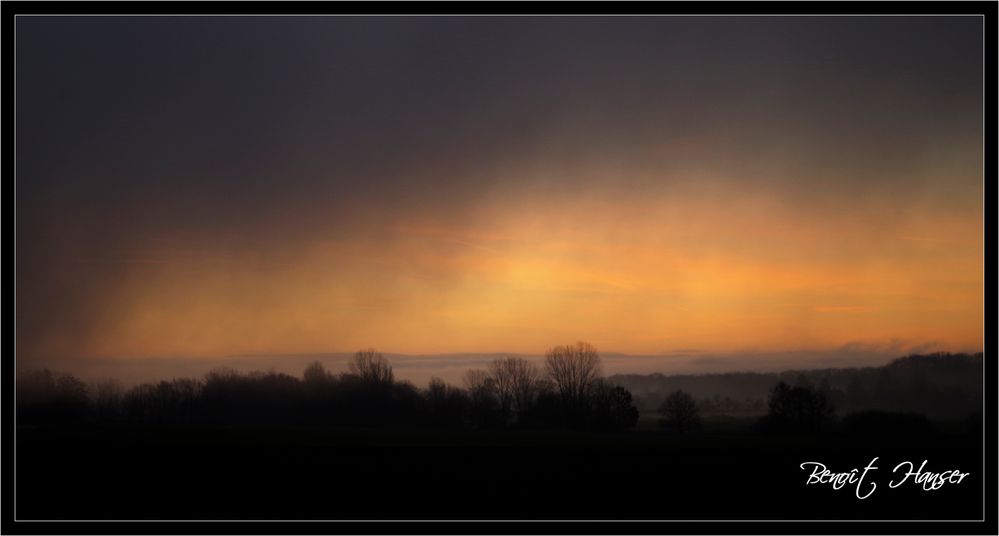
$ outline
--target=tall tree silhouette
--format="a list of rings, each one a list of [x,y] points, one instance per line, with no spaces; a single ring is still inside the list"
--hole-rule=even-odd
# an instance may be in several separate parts
[[[355,375],[364,383],[371,385],[389,385],[393,383],[394,378],[392,367],[384,357],[374,349],[367,349],[356,352],[352,360],[348,365],[350,372]]]
[[[491,428],[505,424],[502,418],[495,380],[483,369],[469,369],[464,376],[463,380],[469,399],[468,422],[471,427],[476,429]]]
[[[527,410],[534,402],[542,386],[543,377],[539,368],[534,364],[522,358],[509,357],[495,360],[490,365],[490,378],[493,380],[502,410],[508,418],[515,418]]]
[[[599,355],[594,345],[581,341],[574,344],[554,347],[547,352],[545,365],[548,376],[561,398],[570,406],[578,406],[580,402],[584,400],[592,384],[599,376],[601,368]]]

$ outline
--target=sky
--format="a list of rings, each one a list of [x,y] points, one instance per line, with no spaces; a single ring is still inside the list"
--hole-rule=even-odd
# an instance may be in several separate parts
[[[588,340],[603,351],[646,356],[691,355],[741,356],[740,370],[776,358],[878,349],[879,359],[913,350],[982,351],[983,329],[982,19],[977,17],[18,17],[16,23],[17,358],[20,362],[196,359],[345,352],[368,347],[408,355],[505,352],[534,355],[567,341]]]

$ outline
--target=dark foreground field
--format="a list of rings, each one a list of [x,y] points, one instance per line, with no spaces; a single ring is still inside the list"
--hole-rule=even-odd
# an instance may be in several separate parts
[[[280,427],[86,427],[53,429],[20,427],[17,431],[16,515],[20,519],[556,519],[981,519],[982,513],[982,440],[955,431],[926,437],[881,439],[835,437],[783,438],[722,429],[679,437],[650,430],[604,435],[552,432],[453,432],[350,430]],[[866,500],[858,500],[851,485],[835,492],[828,486],[805,486],[806,474],[798,464],[816,460],[839,472],[863,467],[876,455],[878,469],[869,475],[879,488]],[[910,481],[895,490],[887,488],[894,465],[907,460],[936,472],[957,468],[970,474],[962,483],[927,492]]]

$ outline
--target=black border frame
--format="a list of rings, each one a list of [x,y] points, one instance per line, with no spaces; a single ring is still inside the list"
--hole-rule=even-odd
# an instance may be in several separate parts
[[[3,422],[2,427],[2,532],[14,534],[329,534],[504,534],[521,533],[544,534],[722,534],[741,533],[764,534],[997,534],[997,401],[997,370],[994,355],[984,359],[984,475],[993,477],[983,496],[985,520],[978,522],[775,521],[579,522],[471,522],[467,521],[389,522],[201,522],[94,522],[14,522],[14,453],[12,447],[14,427],[14,320],[16,313],[14,271],[14,230],[16,223],[14,185],[15,107],[12,85],[3,84],[3,151],[0,196],[4,210],[0,220],[4,235],[3,295],[2,379],[0,383]],[[3,81],[13,81],[15,69],[15,14],[134,14],[138,15],[201,14],[304,14],[309,15],[362,14],[437,15],[450,14],[543,15],[604,14],[807,15],[983,15],[985,44],[983,59],[983,152],[984,163],[983,212],[985,252],[985,350],[994,349],[995,303],[996,186],[997,64],[997,1],[857,2],[632,2],[403,2],[295,2],[160,2],[55,2],[3,1],[2,8]]]

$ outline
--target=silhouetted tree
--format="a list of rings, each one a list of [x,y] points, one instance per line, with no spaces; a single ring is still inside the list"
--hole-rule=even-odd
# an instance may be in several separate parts
[[[424,394],[424,401],[426,410],[425,417],[427,423],[433,426],[452,428],[461,428],[464,424],[465,413],[468,406],[468,398],[464,391],[449,385],[437,377],[432,377]]]
[[[630,392],[622,387],[612,385],[604,380],[594,380],[589,390],[589,413],[586,420],[586,427],[604,431],[624,431],[632,428],[637,424],[639,413],[637,409],[633,404]]]
[[[525,428],[536,429],[564,428],[572,424],[568,421],[565,405],[561,397],[551,388],[541,390],[534,404],[525,412],[521,416],[520,425]]]
[[[320,388],[328,384],[331,379],[331,375],[326,371],[322,363],[316,361],[308,365],[303,372],[303,380],[307,386]]]
[[[467,390],[471,392],[487,389],[491,391],[495,390],[494,382],[489,373],[481,369],[468,369],[463,377],[463,382]]]
[[[682,390],[676,390],[669,394],[663,401],[659,408],[659,413],[662,417],[659,424],[663,427],[673,429],[680,433],[699,428],[700,424],[699,410],[695,399],[689,394]]]
[[[420,390],[410,382],[405,380],[389,384],[386,395],[386,409],[387,413],[384,419],[384,424],[410,426],[416,423],[420,406],[421,398]],[[451,395],[457,392],[461,395],[460,389],[448,387],[448,391]]]
[[[468,416],[468,425],[475,429],[492,428],[504,424],[500,407],[499,397],[497,393],[495,380],[485,371],[480,369],[473,369],[467,371],[463,379],[469,399]]]
[[[494,383],[502,411],[507,419],[517,418],[533,404],[541,388],[543,379],[541,372],[537,366],[525,359],[510,357],[494,360],[490,365],[490,377]]]
[[[243,422],[251,421],[283,423],[300,419],[299,411],[306,392],[303,381],[290,375],[273,372],[254,372],[242,374],[232,369],[221,368],[213,370],[207,374],[201,388],[201,410],[200,418],[216,421],[226,421]]]
[[[392,383],[394,378],[392,368],[384,357],[379,353],[373,349],[356,351],[352,361],[348,365],[350,372],[360,378],[362,382],[371,385],[388,385]]]
[[[833,409],[827,398],[819,392],[808,387],[801,386],[791,387],[780,381],[773,389],[768,403],[769,413],[760,420],[760,427],[767,431],[796,433],[801,432],[818,432],[826,429],[833,419]]]
[[[137,385],[125,393],[122,403],[125,416],[132,421],[168,422],[191,421],[195,416],[206,417],[204,413],[199,411],[202,400],[201,394],[202,384],[196,380],[187,378],[159,382],[154,384],[150,383]],[[252,410],[256,408],[247,407],[243,410]],[[255,398],[261,398],[261,394],[256,394]]]
[[[585,399],[592,384],[598,377],[600,373],[600,359],[596,349],[593,345],[580,341],[575,344],[555,347],[549,350],[546,354],[545,366],[548,377],[563,400],[570,406],[575,406]]]

